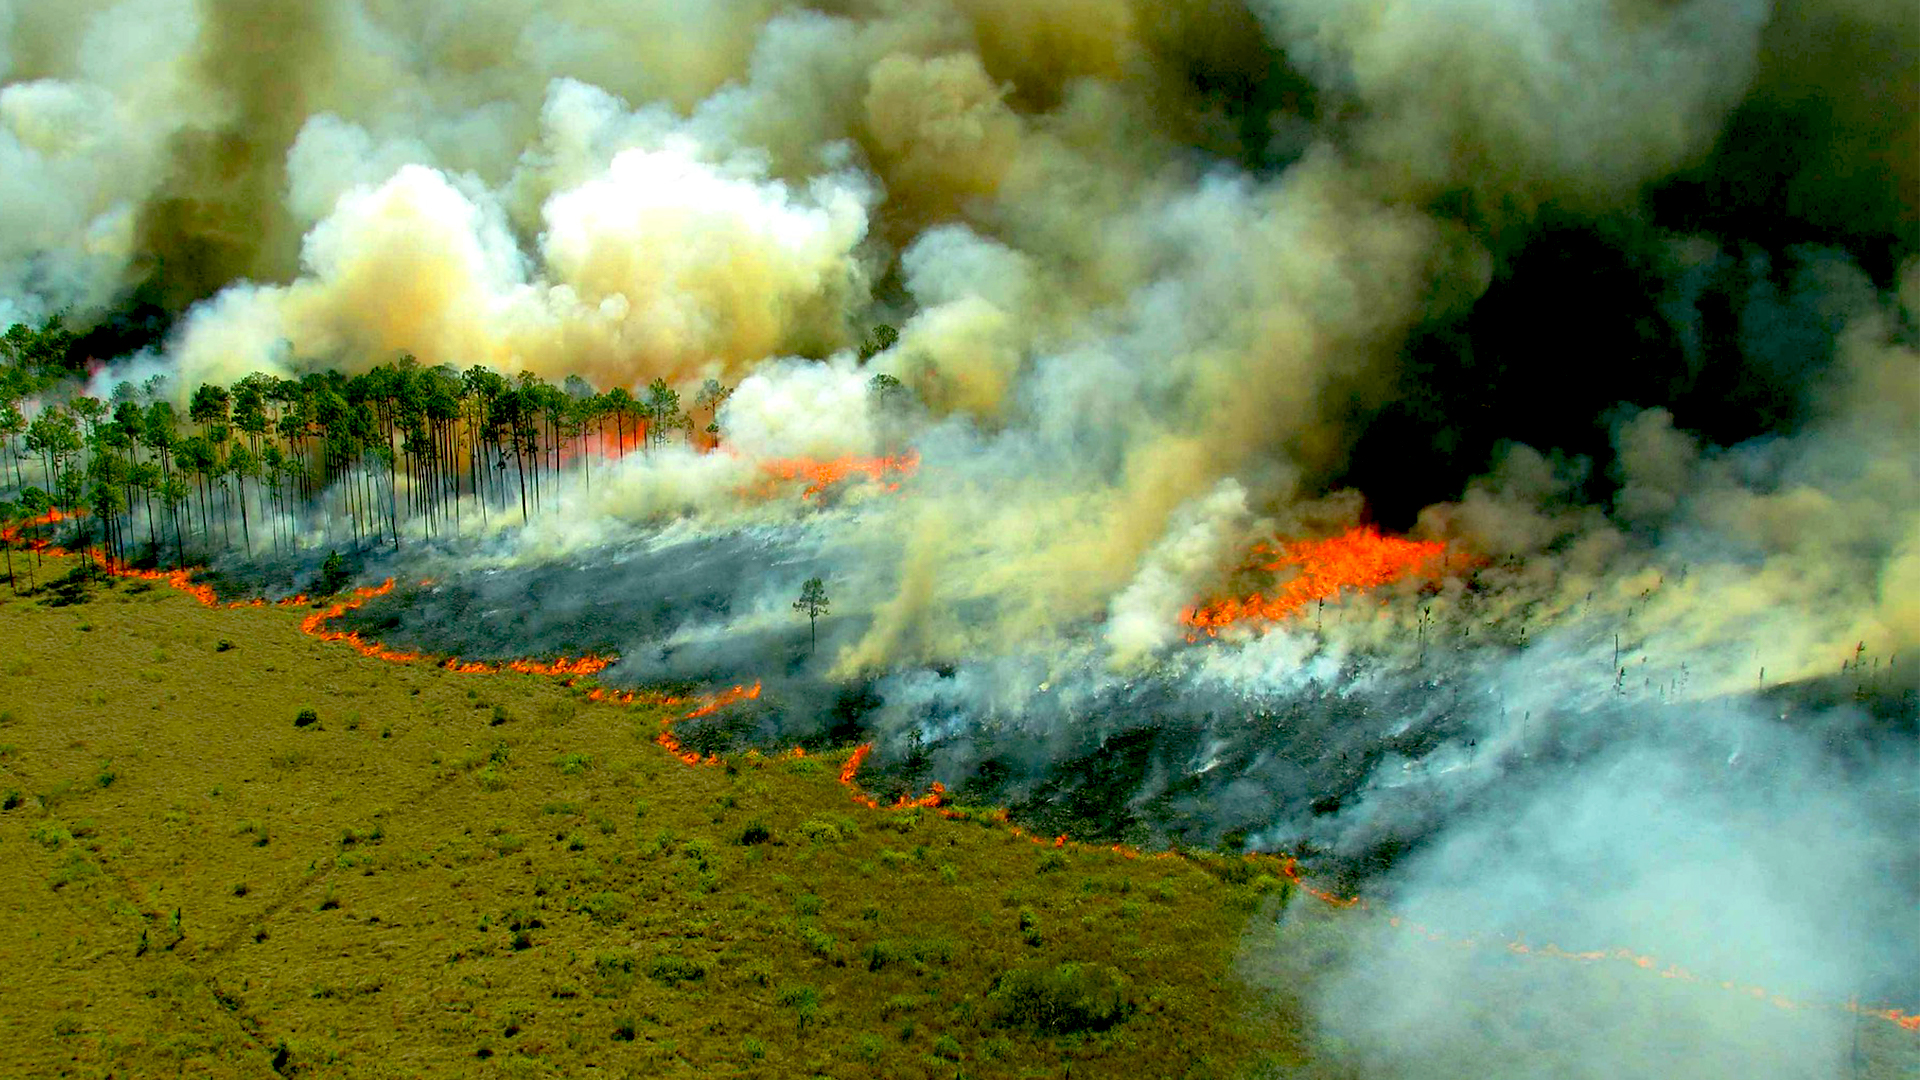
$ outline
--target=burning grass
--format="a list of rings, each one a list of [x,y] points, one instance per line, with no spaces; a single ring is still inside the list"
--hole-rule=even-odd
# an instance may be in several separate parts
[[[1231,1075],[1252,1062],[1288,1059],[1288,1034],[1246,1025],[1230,973],[1234,946],[1256,903],[1201,862],[1032,843],[993,815],[915,804],[869,811],[839,782],[848,757],[745,756],[687,769],[662,750],[673,720],[725,700],[591,702],[572,672],[467,674],[430,664],[384,664],[299,631],[299,616],[267,607],[207,609],[174,591],[121,582],[67,607],[0,599],[2,790],[15,793],[0,830],[19,867],[0,884],[20,931],[7,936],[2,1057],[23,1072],[266,1074],[576,1075],[596,1066],[641,1075],[1044,1076]],[[1126,1012],[1063,1035],[995,1002],[995,989],[1071,963],[1126,979]]]

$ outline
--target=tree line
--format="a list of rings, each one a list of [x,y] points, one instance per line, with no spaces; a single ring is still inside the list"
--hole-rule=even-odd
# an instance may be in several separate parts
[[[623,386],[601,391],[576,375],[556,385],[526,371],[510,377],[485,367],[423,366],[407,355],[354,376],[326,370],[291,379],[257,372],[228,385],[194,386],[182,416],[162,375],[139,386],[121,381],[105,399],[57,391],[73,377],[72,334],[56,316],[37,330],[17,324],[0,337],[0,488],[13,496],[0,504],[0,526],[25,516],[85,510],[85,543],[98,542],[107,560],[186,566],[189,552],[287,550],[300,546],[303,513],[319,510],[328,543],[383,544],[461,534],[469,517],[515,516],[523,523],[555,501],[562,476],[576,474],[590,488],[595,454],[653,451],[673,440],[718,444],[717,413],[731,389],[709,378],[688,403],[665,380],[655,379],[638,398]]]

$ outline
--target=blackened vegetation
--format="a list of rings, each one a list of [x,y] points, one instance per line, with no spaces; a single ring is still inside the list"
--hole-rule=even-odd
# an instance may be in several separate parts
[[[805,623],[785,616],[737,623],[742,614],[783,607],[796,581],[818,572],[805,536],[772,529],[605,549],[590,563],[522,567],[455,576],[428,587],[402,587],[333,623],[398,648],[478,660],[616,654],[622,659],[598,677],[607,686],[691,695],[761,682],[762,696],[674,726],[677,738],[700,755],[801,746],[815,752],[874,742],[860,785],[882,801],[921,796],[938,780],[960,804],[1005,806],[1026,830],[1099,843],[1286,851],[1308,858],[1316,873],[1353,890],[1429,844],[1445,825],[1509,791],[1526,791],[1587,767],[1603,768],[1621,745],[1664,746],[1713,784],[1759,784],[1796,762],[1784,749],[1788,737],[1819,746],[1837,775],[1864,773],[1886,758],[1886,746],[1914,746],[1915,661],[1859,656],[1829,679],[1722,700],[1673,695],[1653,668],[1684,678],[1683,657],[1626,662],[1612,652],[1613,625],[1561,628],[1550,652],[1572,648],[1592,657],[1592,669],[1544,708],[1507,707],[1509,665],[1526,663],[1541,637],[1485,621],[1423,631],[1423,649],[1396,658],[1357,656],[1343,667],[1279,684],[1199,677],[1179,650],[1154,673],[1121,681],[1097,665],[1055,674],[1052,690],[1005,697],[1004,687],[1036,686],[1050,676],[1023,674],[1019,658],[951,662],[841,682],[828,676],[839,644],[865,631],[864,615],[837,616],[817,652],[809,651]],[[1779,733],[1772,750],[1749,736],[1754,728]]]

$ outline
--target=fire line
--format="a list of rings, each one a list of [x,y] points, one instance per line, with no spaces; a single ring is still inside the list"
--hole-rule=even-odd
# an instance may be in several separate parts
[[[1298,574],[1273,596],[1217,601],[1186,613],[1186,621],[1210,634],[1244,619],[1276,620],[1295,613],[1313,600],[1337,596],[1341,590],[1371,588],[1416,573],[1443,569],[1449,558],[1444,544],[1389,538],[1363,527],[1333,539],[1258,546],[1254,554],[1276,556],[1264,569],[1300,568]],[[1535,946],[1520,940],[1491,942],[1448,935],[1399,915],[1382,912],[1390,925],[1436,944],[1467,948],[1501,948],[1513,955],[1581,963],[1622,962],[1668,979],[1720,988],[1786,1010],[1831,1009],[1889,1022],[1907,1031],[1920,1032],[1920,1013],[1848,1002],[1802,1002],[1761,987],[1713,980],[1625,948],[1571,951],[1554,944]],[[654,742],[685,765],[721,765],[723,758],[689,749],[672,731],[675,723],[709,716],[731,705],[761,697],[761,682],[694,697],[593,688],[584,695],[591,702],[623,705],[694,706],[688,713],[664,717]],[[390,577],[377,586],[356,588],[345,598],[303,617],[300,631],[321,641],[345,643],[366,657],[396,663],[413,663],[427,658],[425,654],[392,650],[355,632],[328,630],[326,624],[395,589]],[[945,804],[945,786],[935,782],[927,795],[884,803],[858,787],[858,772],[874,751],[873,743],[857,745],[844,761],[837,778],[857,804],[873,810],[930,809],[949,819],[970,816]],[[460,674],[495,674],[508,671],[573,679],[602,671],[617,659],[589,654],[576,659],[518,660],[495,664],[444,659],[436,666]],[[97,547],[86,550],[116,577],[164,582],[212,609],[268,606],[263,598],[222,603],[211,587],[191,580],[192,570],[143,570],[112,566]],[[1248,852],[1246,860],[1271,866],[1298,890],[1329,906],[1374,910],[1364,898],[1340,896],[1309,885],[1296,857]],[[1032,834],[1012,824],[1004,807],[990,812],[1013,835],[1050,848],[1109,852],[1127,858],[1182,858],[1177,851],[1148,852],[1123,844],[1100,845]],[[54,510],[0,530],[0,540],[51,556],[76,554],[47,540],[23,537],[22,530],[61,523],[81,513]],[[274,602],[281,607],[306,606],[310,599],[304,593]],[[795,748],[788,753],[804,758],[805,749]]]

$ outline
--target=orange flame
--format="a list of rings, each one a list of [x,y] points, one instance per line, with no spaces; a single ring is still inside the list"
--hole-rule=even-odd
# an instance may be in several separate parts
[[[653,740],[670,754],[688,765],[717,764],[722,760],[715,754],[704,755],[687,748],[672,732],[673,725],[680,720],[691,720],[708,716],[727,706],[743,701],[758,699],[762,692],[762,683],[756,682],[750,686],[737,685],[727,690],[701,698],[698,706],[683,716],[662,718],[662,730]],[[623,704],[636,700],[634,693],[625,693]],[[682,704],[686,703],[684,699],[663,699],[662,703],[671,700]]]
[[[1294,575],[1269,592],[1217,599],[1183,612],[1183,622],[1212,636],[1222,628],[1245,621],[1277,621],[1287,618],[1308,604],[1338,597],[1343,590],[1367,590],[1416,574],[1438,575],[1460,560],[1448,558],[1447,545],[1434,541],[1416,541],[1382,535],[1372,527],[1359,527],[1333,538],[1257,545],[1251,554],[1272,559],[1258,564],[1259,569],[1277,573],[1291,569]]]
[[[884,485],[884,491],[898,490],[900,480],[886,480],[890,474],[905,479],[917,471],[921,460],[916,450],[898,456],[870,458],[848,456],[828,461],[804,458],[778,459],[761,462],[760,467],[771,476],[784,481],[805,480],[808,484],[801,495],[808,499],[851,476],[863,475],[872,481]]]
[[[1343,588],[1369,588],[1416,572],[1444,570],[1445,546],[1383,537],[1369,529],[1357,529],[1339,538],[1256,548],[1256,553],[1279,556],[1264,569],[1300,568],[1298,574],[1275,597],[1219,601],[1188,613],[1188,622],[1211,633],[1242,618],[1283,619],[1309,601],[1337,595]],[[664,718],[655,742],[687,765],[715,765],[722,759],[687,749],[672,733],[674,722],[707,716],[731,704],[759,698],[763,688],[759,682],[692,699],[645,692],[592,689],[585,697],[594,702],[672,706],[699,703],[684,716]],[[328,631],[325,624],[395,589],[391,577],[378,586],[353,590],[351,597],[302,618],[301,631],[325,641],[342,641],[369,657],[402,664],[422,659],[421,654],[397,652],[352,632]],[[1521,940],[1497,943],[1511,954],[1586,963],[1621,961],[1670,979],[1707,985],[1708,981],[1687,970],[1626,949],[1570,951],[1553,944],[1533,947]],[[1920,1013],[1847,1003],[1803,1003],[1759,987],[1722,981],[1716,985],[1783,1009],[1830,1008],[1889,1022],[1905,1030],[1920,1032]],[[875,749],[870,742],[853,749],[837,776],[856,802],[871,809],[932,808],[948,819],[964,815],[944,805],[945,788],[935,782],[927,795],[884,804],[857,788],[857,773]],[[589,654],[576,660],[512,661],[503,666],[447,659],[439,666],[458,673],[497,673],[503,670],[537,674],[577,676],[598,673],[614,660]],[[191,571],[111,569],[118,576],[165,582],[211,608],[265,606],[263,598],[220,604],[211,587],[191,581]],[[1175,851],[1146,852],[1122,844],[1086,845],[1065,836],[1035,836],[1011,824],[1007,811],[1002,807],[991,813],[1014,836],[1057,849],[1102,850],[1125,857],[1181,858]],[[1303,892],[1331,906],[1368,908],[1360,897],[1343,897],[1308,886],[1296,858],[1250,853],[1248,861],[1267,862]],[[20,538],[21,529],[57,523],[77,515],[53,511],[0,530],[0,539],[55,556],[73,554],[46,541]],[[1473,948],[1483,944],[1475,938],[1454,938],[1396,915],[1387,915],[1389,924],[1434,942]],[[278,606],[302,606],[310,600],[303,594],[278,600]]]

